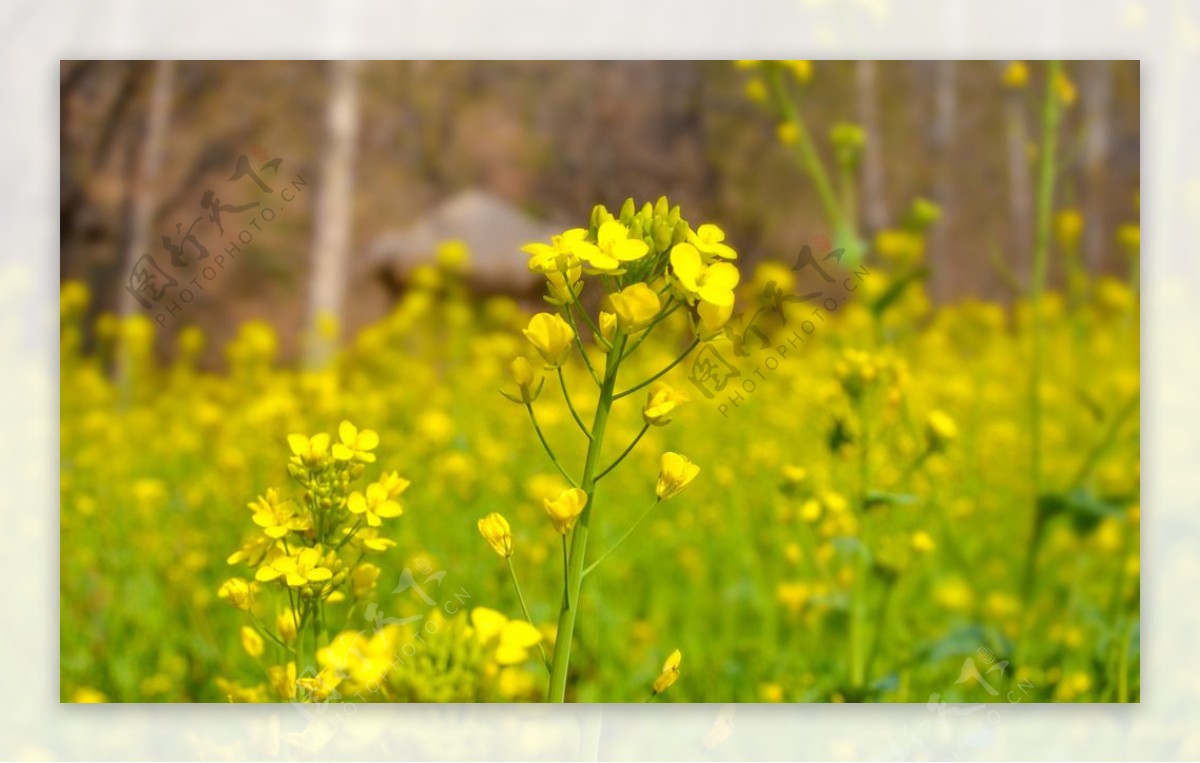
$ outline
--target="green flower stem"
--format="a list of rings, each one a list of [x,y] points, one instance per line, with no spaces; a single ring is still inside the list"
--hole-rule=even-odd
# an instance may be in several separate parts
[[[557,374],[559,379],[562,392],[568,408],[578,426],[590,442],[593,437],[577,412],[571,400],[565,381],[565,376],[561,366],[557,368]]]
[[[645,424],[639,433],[630,444],[613,463],[598,474],[595,479],[597,482],[619,465],[638,443],[649,429],[649,425]]]
[[[877,613],[876,626],[871,649],[867,658],[863,675],[868,683],[871,679],[874,665],[879,654],[885,629],[887,615],[892,596],[896,586],[895,578],[888,578]]]
[[[257,616],[252,610],[247,610],[250,616],[260,631],[278,645],[283,648],[286,652],[294,654],[294,650],[285,643],[268,628]]]
[[[622,392],[613,395],[614,400],[622,398],[639,390],[647,386],[660,378],[671,370],[688,356],[699,344],[700,340],[696,337],[683,352],[683,353],[663,369],[646,380]]]
[[[774,99],[785,121],[795,127],[797,138],[796,144],[797,152],[815,186],[819,198],[826,214],[837,231],[845,233],[853,233],[846,230],[842,211],[827,172],[794,103],[786,91],[781,72],[777,66],[771,66],[767,74]]]
[[[580,604],[580,594],[590,521],[596,494],[595,474],[610,411],[614,398],[614,390],[626,337],[619,331],[614,339],[612,351],[607,355],[604,376],[591,430],[593,435],[587,451],[581,487],[588,496],[588,500],[572,535],[567,566],[567,575],[562,610],[559,617],[548,691],[548,702],[565,702],[570,655],[576,618]]]
[[[1042,481],[1042,408],[1040,396],[1045,350],[1045,331],[1042,310],[1043,295],[1045,288],[1053,206],[1058,126],[1060,119],[1059,99],[1055,85],[1061,69],[1061,61],[1048,61],[1043,112],[1043,125],[1037,205],[1037,224],[1030,287],[1030,297],[1033,307],[1033,346],[1030,381],[1030,426],[1031,436],[1030,461],[1032,500],[1034,517],[1027,552],[1024,576],[1021,589],[1023,602],[1027,604],[1031,590],[1036,564],[1036,557],[1043,533],[1044,520],[1039,504]]]
[[[591,573],[602,562],[620,546],[645,519],[662,500],[657,498],[620,537],[598,558],[590,565],[585,568],[582,574],[585,576]]]
[[[526,621],[532,625],[534,622],[530,614],[522,593],[511,557],[506,555],[505,559],[518,600],[523,615]],[[540,641],[538,647],[542,660],[544,666],[549,670],[550,663],[543,645]]]
[[[602,385],[601,381],[595,370],[583,344],[579,330],[574,317],[574,310],[568,305],[565,311],[567,316],[568,321],[574,332],[574,343],[589,372],[598,387]],[[597,330],[594,336],[601,337]]]
[[[548,456],[559,472],[573,487],[578,487],[577,483],[561,465],[548,443],[537,421],[531,404],[526,403],[526,407],[535,430],[544,449]]]

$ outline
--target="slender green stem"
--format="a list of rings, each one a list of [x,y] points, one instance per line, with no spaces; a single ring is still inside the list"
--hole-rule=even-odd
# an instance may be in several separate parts
[[[865,681],[869,684],[871,680],[874,665],[880,651],[889,607],[893,592],[896,586],[896,579],[889,579],[884,590],[877,614],[875,630],[871,649],[867,658],[864,673]]]
[[[781,72],[777,66],[769,69],[768,78],[776,104],[786,122],[794,126],[796,133],[796,150],[814,185],[825,212],[836,230],[848,234],[838,200],[827,172],[795,104],[787,93]]]
[[[288,652],[294,654],[293,650],[269,629],[255,614],[252,610],[247,610],[250,616],[260,631],[278,645]]]
[[[568,547],[566,534],[562,534],[563,577],[564,587],[564,607],[570,609],[569,564]]]
[[[1026,557],[1025,576],[1022,584],[1023,600],[1027,603],[1036,564],[1036,556],[1041,539],[1044,520],[1039,505],[1042,482],[1042,419],[1041,384],[1044,371],[1045,333],[1042,301],[1045,288],[1054,198],[1054,185],[1058,127],[1060,119],[1059,102],[1055,86],[1061,67],[1060,61],[1049,61],[1048,65],[1043,110],[1043,133],[1039,157],[1040,165],[1033,264],[1030,282],[1030,297],[1033,308],[1032,334],[1033,344],[1030,384],[1030,429],[1031,433],[1030,474],[1034,518]]]
[[[561,366],[557,368],[557,374],[559,379],[562,392],[568,408],[573,418],[580,429],[588,439],[589,441],[593,438],[577,412],[571,400],[565,381],[565,375]]]
[[[586,455],[581,487],[589,497],[572,535],[568,559],[566,589],[559,618],[548,692],[548,702],[565,702],[570,655],[577,614],[580,606],[580,594],[589,528],[596,492],[595,474],[610,411],[614,398],[614,390],[626,338],[619,330],[614,338],[612,351],[607,355],[604,376],[591,430],[593,435]]]
[[[574,343],[590,374],[597,386],[601,386],[601,381],[595,370],[583,344],[582,338],[574,317],[574,311],[567,305],[566,314],[569,322],[574,332]],[[602,338],[597,330],[594,336]],[[586,312],[580,308],[580,312],[584,313],[586,318]]]
[[[525,601],[520,587],[511,556],[505,558],[512,582],[525,620],[532,625],[535,625]],[[538,647],[544,665],[549,671],[549,660],[543,645],[540,641]]]
[[[537,421],[531,404],[526,403],[526,407],[536,432],[543,447],[548,456],[559,472],[573,487],[579,487],[570,475],[561,465],[547,441]]]
[[[688,346],[681,355],[660,371],[644,381],[622,392],[618,393],[613,396],[614,400],[622,398],[639,390],[659,379],[671,370],[688,356],[701,341],[696,337]]]
[[[597,567],[627,539],[662,500],[657,498],[620,537],[603,553],[591,564],[584,569],[582,574],[585,576],[589,574]]]
[[[577,309],[587,323],[593,334],[599,341],[603,341],[602,335],[597,325],[593,320],[588,312],[584,310],[581,304],[577,300],[572,302],[568,309]]]
[[[639,433],[624,451],[606,468],[597,475],[595,479],[598,481],[608,474],[619,465],[638,443],[649,429],[649,425],[645,424]]]

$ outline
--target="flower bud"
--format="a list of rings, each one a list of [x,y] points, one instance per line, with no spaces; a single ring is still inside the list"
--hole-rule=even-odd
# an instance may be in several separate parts
[[[557,532],[564,535],[572,529],[585,508],[588,499],[587,495],[583,490],[576,488],[570,488],[561,492],[557,499],[544,499],[544,507],[552,522]]]
[[[518,357],[512,361],[511,368],[512,375],[518,391],[515,395],[503,390],[500,391],[509,399],[516,403],[527,404],[534,402],[538,397],[544,385],[544,377],[536,371],[530,362],[524,357]]]
[[[608,302],[617,320],[617,325],[629,334],[639,331],[651,323],[657,316],[661,309],[661,302],[657,293],[644,283],[635,283],[616,293],[609,295]]]
[[[250,583],[242,578],[231,578],[223,583],[218,590],[218,597],[229,602],[236,610],[249,611],[252,601]]]
[[[501,514],[493,512],[478,521],[478,528],[482,536],[500,556],[507,558],[513,555],[513,540],[509,523]]]
[[[561,367],[566,361],[571,351],[571,347],[575,337],[575,332],[558,314],[540,313],[532,317],[527,328],[523,332],[549,366],[554,368]]]

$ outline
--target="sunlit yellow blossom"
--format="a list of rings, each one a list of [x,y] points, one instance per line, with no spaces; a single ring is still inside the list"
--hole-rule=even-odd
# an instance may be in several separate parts
[[[255,574],[256,581],[269,582],[282,577],[289,587],[298,588],[329,580],[333,573],[328,567],[323,566],[322,550],[316,548],[305,548],[290,556],[281,556],[269,564],[259,568]]]
[[[379,445],[379,435],[373,430],[367,429],[360,431],[350,421],[342,421],[339,427],[339,437],[341,442],[334,444],[332,448],[332,454],[335,459],[345,461],[356,459],[365,463],[374,463],[377,457],[371,452]]]
[[[245,611],[249,610],[252,602],[251,593],[251,584],[243,578],[234,577],[225,581],[218,590],[218,597],[237,609]]]
[[[384,488],[389,498],[394,500],[404,493],[410,485],[410,481],[399,476],[396,471],[382,473],[377,483]]]
[[[725,260],[735,260],[738,256],[736,250],[724,243],[725,233],[720,227],[714,224],[702,224],[694,231],[689,230],[687,234],[687,242],[703,255]]]
[[[252,522],[263,529],[264,534],[271,538],[281,538],[293,531],[301,532],[307,530],[311,525],[310,519],[299,513],[293,501],[279,501],[276,491],[269,487],[265,496],[261,496],[253,503],[249,504],[249,508],[253,511]]]
[[[629,333],[637,332],[651,323],[661,310],[661,302],[657,293],[644,283],[639,282],[631,285],[619,292],[609,295],[608,300],[612,312],[616,317],[618,327]]]
[[[263,654],[264,646],[263,640],[259,633],[249,626],[242,626],[240,632],[240,638],[244,651],[251,657],[255,658],[259,657]]]
[[[347,499],[347,508],[351,513],[362,516],[370,527],[378,527],[382,525],[382,519],[400,516],[403,512],[401,505],[389,497],[387,489],[379,483],[373,483],[367,487],[366,496],[355,490]]]
[[[573,248],[574,253],[589,266],[592,271],[599,273],[616,274],[621,272],[626,263],[638,260],[648,253],[649,247],[645,242],[639,239],[630,238],[628,227],[616,220],[610,220],[601,224],[597,232],[597,242],[593,244],[588,242],[582,242]]]
[[[583,490],[576,488],[568,488],[560,493],[558,497],[552,499],[546,499],[543,503],[546,512],[549,516],[556,531],[561,534],[566,534],[572,529],[585,508],[588,499],[586,494]]]
[[[689,297],[718,306],[732,306],[734,302],[734,290],[740,279],[739,271],[734,265],[724,262],[717,262],[706,266],[699,251],[690,243],[680,243],[672,248],[670,256],[671,267],[676,279]]]
[[[699,466],[694,464],[686,457],[673,452],[664,452],[660,460],[660,473],[656,487],[656,495],[663,500],[667,500],[678,494],[692,482],[698,474],[700,470]]]
[[[644,422],[648,425],[663,426],[670,423],[672,414],[677,408],[690,400],[686,394],[674,388],[665,382],[660,380],[651,385],[642,414]]]
[[[513,555],[513,540],[509,523],[500,513],[492,512],[478,521],[478,529],[484,538],[499,555],[506,558]]]
[[[674,684],[678,679],[680,674],[681,654],[680,650],[677,649],[671,653],[664,663],[660,673],[653,682],[653,693],[660,694],[664,692]]]
[[[540,243],[530,243],[522,247],[521,251],[531,255],[528,266],[531,271],[544,274],[561,273],[575,266],[576,258],[574,250],[578,245],[586,240],[587,231],[581,228],[566,230],[563,234],[553,236],[550,244]]]
[[[326,433],[321,433],[310,437],[300,434],[289,434],[287,439],[293,454],[299,458],[305,466],[318,466],[324,463],[328,454],[330,442],[330,436]]]
[[[533,316],[523,333],[543,358],[548,366],[554,368],[561,367],[569,357],[575,337],[575,333],[571,326],[558,315],[547,313],[539,313]]]

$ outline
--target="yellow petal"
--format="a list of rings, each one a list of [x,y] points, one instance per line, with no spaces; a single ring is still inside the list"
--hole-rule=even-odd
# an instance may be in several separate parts
[[[347,420],[343,420],[339,426],[339,436],[342,442],[347,445],[353,444],[357,438],[358,432],[357,428]]]
[[[289,446],[295,456],[303,455],[308,451],[309,445],[309,438],[301,434],[289,434],[287,438]]]

